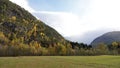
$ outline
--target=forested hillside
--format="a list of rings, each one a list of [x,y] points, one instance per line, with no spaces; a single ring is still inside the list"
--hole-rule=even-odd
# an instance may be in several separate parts
[[[83,43],[73,42],[67,40],[62,37],[57,31],[45,24],[40,20],[37,19],[30,13],[23,8],[13,3],[8,0],[0,0],[0,56],[33,56],[50,55],[86,55],[100,55],[113,54],[117,55],[120,54],[120,45],[118,42],[114,42],[112,43],[108,46],[105,45],[107,44],[100,44],[95,48],[92,47],[92,45],[88,45]]]
[[[28,52],[26,50],[30,51],[31,54],[29,55],[36,53],[40,50],[36,50],[39,49],[42,51],[42,49],[46,51],[46,47],[47,48],[51,46],[52,47],[60,45],[62,48],[62,46],[65,47],[65,45],[69,45],[69,43],[55,30],[42,22],[43,21],[38,20],[31,14],[23,8],[22,8],[19,6],[13,3],[8,0],[0,0],[0,48],[2,51],[0,51],[1,52],[1,56],[3,52],[2,52],[5,48],[6,50],[10,50],[8,54],[11,55],[16,55],[16,54],[20,55],[24,55],[25,54],[14,53],[15,52],[19,51],[21,53],[22,51],[24,52]],[[42,54],[41,52],[40,54]],[[27,55],[26,53],[25,55]],[[25,48],[25,51],[24,50]],[[33,50],[33,53],[32,52]]]

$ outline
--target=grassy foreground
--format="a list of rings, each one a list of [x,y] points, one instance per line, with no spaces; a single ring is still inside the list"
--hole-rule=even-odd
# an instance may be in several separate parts
[[[28,57],[24,56],[26,57],[22,56],[24,57],[0,57],[0,68],[120,68],[120,56],[32,56]]]

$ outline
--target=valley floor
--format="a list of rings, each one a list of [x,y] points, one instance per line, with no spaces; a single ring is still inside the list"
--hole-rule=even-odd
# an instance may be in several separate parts
[[[28,57],[24,56],[20,57],[22,56],[18,57],[0,57],[0,68],[120,68],[120,56],[26,56]]]

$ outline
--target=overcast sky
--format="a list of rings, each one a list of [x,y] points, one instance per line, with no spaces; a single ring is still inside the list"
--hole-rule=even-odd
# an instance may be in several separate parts
[[[120,30],[120,0],[10,0],[15,3],[23,7],[34,15],[38,18],[54,28],[61,34],[66,38],[70,40],[79,42],[90,43],[92,40],[101,35],[104,33],[111,31],[116,31]]]

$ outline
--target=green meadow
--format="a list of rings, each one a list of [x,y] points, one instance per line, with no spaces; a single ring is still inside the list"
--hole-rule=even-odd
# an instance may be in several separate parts
[[[0,57],[0,68],[120,68],[120,56],[21,56],[19,57]]]

